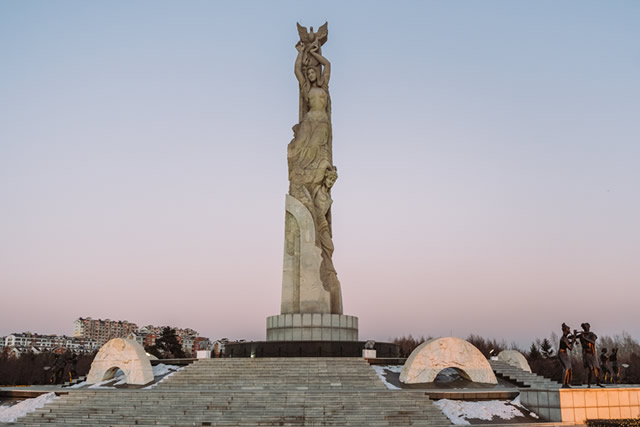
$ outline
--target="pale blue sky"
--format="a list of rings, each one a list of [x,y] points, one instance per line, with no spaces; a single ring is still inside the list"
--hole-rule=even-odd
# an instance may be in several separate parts
[[[0,1],[0,278],[1,290],[0,335],[24,330],[71,334],[74,318],[88,316],[194,328],[210,338],[265,339],[265,317],[279,313],[284,224],[284,196],[287,190],[286,150],[297,116],[298,88],[293,73],[297,22],[316,27],[329,20],[329,39],[322,51],[332,63],[334,158],[340,176],[333,192],[334,260],[343,288],[345,314],[360,316],[360,338],[384,340],[397,335],[481,335],[523,343],[558,330],[562,321],[574,326],[588,320],[597,334],[628,332],[640,339],[640,224],[640,26],[640,2],[551,1],[417,2],[9,1]]]

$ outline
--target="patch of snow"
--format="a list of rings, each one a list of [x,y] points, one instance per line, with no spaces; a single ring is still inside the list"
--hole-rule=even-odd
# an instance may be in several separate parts
[[[397,373],[401,373],[403,366],[404,365],[389,365],[385,367],[388,372]]]
[[[123,371],[119,369],[118,369],[112,379],[106,382],[112,381],[116,380],[116,382],[111,386],[126,384],[126,377]],[[98,388],[96,387],[89,387],[92,388]],[[110,387],[108,388],[112,388],[114,387]],[[105,382],[101,383],[104,384]]]
[[[461,377],[459,373],[456,369],[452,368],[445,368],[439,372],[433,382],[449,383],[454,381],[460,378]]]
[[[518,407],[524,408],[526,409],[522,404],[520,399],[520,395],[519,394],[516,398],[511,401],[511,404]]]
[[[456,425],[468,425],[470,424],[465,418],[462,404],[466,403],[462,401],[457,401],[446,399],[442,399],[435,402],[434,401],[434,405],[438,407],[451,422]]]
[[[125,377],[123,373],[120,375],[114,376],[113,378],[91,385],[87,388],[94,389],[115,389],[114,385],[124,383],[125,381]],[[108,383],[114,383],[109,386],[105,384],[110,384]],[[119,371],[117,372],[121,372],[123,371]]]
[[[400,365],[383,366],[377,365],[372,365],[372,367],[378,376],[382,381],[388,389],[396,390],[400,390],[400,388],[388,382],[386,378],[386,372],[397,373],[401,372],[402,366]]]
[[[174,365],[166,365],[161,363],[155,366],[153,366],[153,373],[154,377],[166,375],[173,372],[176,372],[181,369],[183,369],[178,366]]]
[[[469,425],[468,419],[492,420],[495,416],[505,420],[509,420],[519,416],[524,416],[522,412],[508,402],[495,400],[491,401],[479,401],[475,402],[454,400],[444,399],[433,402],[455,425]]]
[[[512,405],[522,408],[527,411],[530,416],[534,418],[539,419],[539,416],[535,413],[530,411],[522,404],[520,399],[520,395],[519,395],[509,403],[513,404]]]
[[[74,389],[88,386],[92,389],[112,389],[116,388],[115,386],[126,384],[126,377],[122,371],[118,370],[113,378],[92,385],[88,385],[86,381],[81,382],[65,388],[72,388]],[[182,369],[181,367],[174,365],[159,364],[152,367],[154,377],[168,376]],[[150,388],[153,386],[145,387]]]
[[[15,405],[16,404],[21,402],[23,400],[17,399],[12,399],[10,400],[0,401],[0,411],[5,408],[7,408]]]
[[[64,388],[76,389],[74,388],[80,388],[87,385],[86,381],[82,381],[82,382],[77,383],[73,385]]]
[[[159,364],[153,367],[154,378],[155,377],[163,375],[165,376],[159,381],[155,383],[143,388],[144,389],[151,389],[153,388],[166,379],[185,368],[173,365],[169,365]]]
[[[41,408],[46,404],[58,398],[53,391],[39,396],[35,398],[27,399],[9,407],[0,407],[0,422],[14,422],[17,418],[22,417],[35,410]]]

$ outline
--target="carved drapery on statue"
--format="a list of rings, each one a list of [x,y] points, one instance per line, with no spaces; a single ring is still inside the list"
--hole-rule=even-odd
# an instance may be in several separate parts
[[[331,225],[331,189],[337,178],[337,168],[333,165],[332,153],[331,101],[329,91],[331,64],[322,54],[321,47],[327,40],[327,23],[315,32],[297,24],[300,40],[296,45],[298,53],[294,68],[300,91],[299,122],[293,127],[294,139],[288,144],[289,195],[303,206],[287,199],[287,218],[285,224],[285,273],[283,279],[283,296],[282,313],[301,313],[307,312],[343,314],[340,283],[332,259],[334,250]],[[310,237],[317,250],[303,251],[305,233],[312,233]],[[308,213],[300,210],[307,210],[311,221],[304,220]],[[312,261],[314,252],[320,257]],[[306,229],[301,222],[308,222]]]

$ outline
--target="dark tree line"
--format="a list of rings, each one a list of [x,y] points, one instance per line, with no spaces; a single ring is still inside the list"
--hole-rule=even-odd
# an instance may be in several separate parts
[[[517,346],[513,343],[509,346],[503,341],[498,341],[495,339],[486,339],[477,335],[472,334],[465,340],[472,344],[482,352],[487,358],[493,355],[497,355],[501,351],[505,349],[517,349]],[[411,335],[398,337],[392,339],[391,342],[399,346],[400,353],[400,357],[408,357],[414,349],[426,341],[433,338],[429,336],[426,340],[423,335],[419,338],[415,338]]]
[[[73,355],[69,352],[60,355],[50,352],[44,352],[39,354],[27,353],[17,357],[9,356],[7,351],[0,353],[0,385],[8,386],[23,385],[45,385],[51,383],[55,367],[60,366],[63,371],[61,376],[64,382],[69,380],[69,373],[74,367],[78,377],[88,375],[92,361],[96,354],[83,355],[79,355],[72,366]]]
[[[160,359],[186,358],[186,354],[183,350],[182,345],[178,339],[175,329],[168,327],[164,327],[160,336],[158,337],[154,345],[145,347],[146,351]]]
[[[412,351],[431,337],[425,339],[423,336],[419,338],[415,338],[410,335],[407,336],[397,337],[392,340],[392,343],[398,345],[399,349],[400,357],[405,358],[409,356]]]
[[[610,353],[613,348],[618,348],[618,360],[620,367],[620,382],[627,384],[636,384],[640,382],[640,344],[628,334],[624,333],[613,337],[604,336],[597,340],[597,355],[604,347]],[[537,339],[531,346],[528,352],[523,352],[527,358],[533,372],[559,382],[562,378],[562,369],[558,361],[553,342],[557,341],[557,337],[553,333],[550,339]],[[580,344],[576,343],[570,355],[573,369],[573,384],[581,384],[586,383],[587,369],[584,370]]]
[[[22,354],[20,357],[10,356],[7,348],[0,352],[0,386],[29,385],[43,385],[58,382],[63,383],[70,380],[69,374],[72,373],[74,378],[87,375],[90,369],[93,360],[97,352],[87,355],[78,355],[75,359],[71,351],[60,355],[50,352],[44,352],[39,354],[29,353]],[[147,352],[161,359],[185,358],[186,356],[181,344],[176,335],[175,329],[167,327],[162,330],[161,336],[157,338],[155,345],[144,348]]]
[[[520,351],[515,343],[508,344],[503,340],[498,341],[498,340],[493,338],[487,339],[475,334],[471,334],[466,340],[472,344],[481,351],[484,356],[488,358],[498,355],[501,351],[506,350],[516,350]]]

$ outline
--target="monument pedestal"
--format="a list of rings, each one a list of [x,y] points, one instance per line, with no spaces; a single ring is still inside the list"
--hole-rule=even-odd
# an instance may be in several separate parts
[[[289,313],[267,317],[267,341],[358,341],[358,318],[354,316],[323,313]]]

